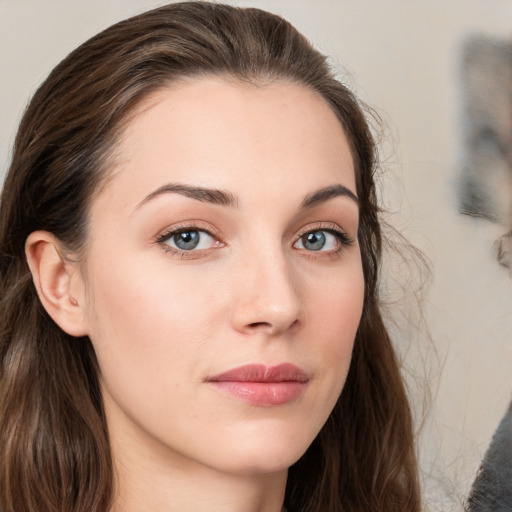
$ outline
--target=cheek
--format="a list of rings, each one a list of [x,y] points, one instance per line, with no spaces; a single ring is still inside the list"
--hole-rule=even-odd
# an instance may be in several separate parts
[[[186,435],[188,424],[201,413],[203,423],[214,421],[206,407],[203,412],[197,407],[198,397],[197,393],[205,376],[206,363],[214,358],[212,339],[218,338],[218,319],[227,316],[220,313],[219,302],[212,299],[214,283],[202,280],[199,287],[197,280],[184,272],[170,273],[169,266],[149,265],[140,261],[108,269],[103,267],[95,269],[93,299],[91,303],[92,331],[90,335],[99,363],[105,406],[110,425],[117,432],[132,431],[133,424],[168,444],[188,445],[190,441]],[[128,273],[128,268],[137,269],[137,274]],[[181,411],[178,418],[169,411]]]
[[[342,270],[339,275],[324,281],[324,287],[309,294],[307,310],[309,320],[315,319],[315,326],[311,326],[319,331],[318,341],[321,347],[328,352],[345,354],[347,350],[351,350],[352,345],[361,317],[364,298],[364,280],[361,265],[355,264]]]
[[[91,303],[89,309],[91,339],[94,345],[103,375],[114,378],[120,383],[132,380],[138,375],[147,377],[159,375],[168,385],[181,374],[187,372],[195,377],[194,355],[206,348],[216,328],[215,319],[220,317],[219,304],[213,297],[213,286],[202,280],[200,286],[195,278],[182,272],[169,275],[169,266],[156,267],[138,262],[107,267],[102,265],[94,267],[94,288],[91,292]]]
[[[363,307],[364,295],[364,278],[360,262],[355,261],[353,265],[348,266],[340,271],[339,275],[329,280],[324,281],[325,285],[323,289],[317,289],[311,286],[307,306],[308,331],[311,337],[307,341],[309,349],[318,362],[319,377],[323,382],[324,410],[332,408],[342,390],[350,366],[354,341],[360,321]]]

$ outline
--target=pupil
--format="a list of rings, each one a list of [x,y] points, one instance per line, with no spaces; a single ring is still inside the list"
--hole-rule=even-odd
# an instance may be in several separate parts
[[[190,250],[195,248],[199,243],[199,233],[196,231],[188,231],[179,233],[174,236],[174,241],[177,247],[184,250]]]
[[[325,238],[325,234],[320,231],[318,232],[314,232],[306,234],[303,238],[303,244],[305,248],[313,251],[317,251],[323,248],[326,242]]]

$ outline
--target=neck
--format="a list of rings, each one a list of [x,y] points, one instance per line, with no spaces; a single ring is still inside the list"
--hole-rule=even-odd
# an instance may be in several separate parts
[[[230,475],[207,468],[197,469],[184,472],[182,467],[178,472],[169,467],[157,469],[146,461],[139,461],[137,471],[132,468],[118,466],[116,473],[116,496],[112,512],[198,512],[206,510],[210,512],[279,512],[283,510],[284,493],[286,482],[286,474],[279,473],[261,476],[249,475]]]
[[[210,512],[282,512],[287,475],[287,470],[272,473],[267,473],[236,471],[223,471],[203,465],[157,446],[152,450],[148,450],[148,445],[123,442],[112,445],[115,470],[115,485],[116,489],[113,506],[110,512],[202,512],[206,509]]]

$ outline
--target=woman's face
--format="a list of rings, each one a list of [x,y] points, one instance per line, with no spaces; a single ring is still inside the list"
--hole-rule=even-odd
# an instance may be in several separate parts
[[[219,471],[251,474],[283,471],[302,455],[324,424],[338,398],[346,378],[363,302],[363,276],[357,236],[358,212],[352,157],[340,123],[320,96],[301,85],[280,81],[259,85],[229,83],[218,78],[200,78],[153,94],[130,122],[117,149],[118,161],[111,179],[92,204],[83,281],[86,328],[97,354],[105,407],[114,453],[130,452],[181,467],[208,467]]]

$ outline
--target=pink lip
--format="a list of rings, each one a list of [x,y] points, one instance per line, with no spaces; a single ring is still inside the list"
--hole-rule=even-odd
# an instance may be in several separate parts
[[[206,380],[210,385],[223,392],[260,406],[273,406],[282,405],[292,401],[300,396],[304,391],[309,380],[308,376],[301,368],[288,363],[271,367],[261,364],[253,364],[235,368],[223,373],[209,377]]]

